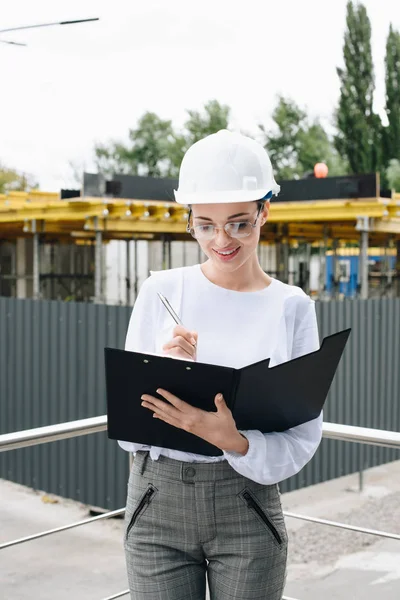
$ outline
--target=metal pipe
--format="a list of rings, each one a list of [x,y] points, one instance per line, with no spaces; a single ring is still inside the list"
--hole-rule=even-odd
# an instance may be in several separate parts
[[[400,540],[400,535],[398,534],[392,533],[366,528],[359,527],[337,522],[319,518],[306,516],[284,511],[283,512],[285,517],[298,519],[307,521],[319,524],[322,524],[348,530],[371,535],[398,540]]]
[[[47,536],[56,533],[70,529],[90,523],[100,520],[106,519],[121,515],[125,513],[125,508],[107,512],[107,513],[93,517],[79,521],[74,523],[49,530],[7,542],[0,544],[0,550],[20,544]]]
[[[75,437],[107,430],[107,415],[100,416],[22,431],[0,435],[0,452]],[[400,449],[400,432],[389,431],[323,422],[323,437],[342,441],[362,443],[386,447]]]
[[[16,449],[79,436],[104,431],[107,429],[107,415],[79,420],[17,432],[0,435],[0,452]]]
[[[333,284],[333,293],[332,295],[334,299],[338,299],[339,295],[340,286],[338,270],[338,257],[337,253],[338,247],[338,240],[334,237],[332,245],[332,262]]]
[[[138,241],[136,238],[134,241],[134,290],[135,300],[136,300],[138,293]]]
[[[283,281],[286,283],[290,282],[289,281],[289,256],[290,252],[289,243],[288,239],[286,238],[283,244],[283,250],[282,254],[283,262]]]
[[[36,300],[40,298],[40,275],[39,252],[39,235],[37,231],[37,222],[35,218],[32,222],[33,244],[33,298]]]
[[[306,287],[304,291],[308,294],[310,293],[311,287],[311,243],[306,243]]]
[[[131,266],[130,239],[126,240],[126,305],[131,305],[131,280],[130,276]]]
[[[276,278],[279,279],[281,278],[281,270],[282,252],[281,241],[276,241],[275,246],[275,268]]]
[[[121,597],[128,595],[130,593],[129,590],[126,590],[124,591],[111,596],[109,596],[103,600],[114,600]]]
[[[76,274],[76,247],[75,243],[71,243],[73,244],[69,244],[69,252],[70,272],[71,276]],[[76,286],[77,282],[75,278],[71,277],[70,290],[70,296],[71,294],[73,300],[76,300]]]
[[[333,423],[325,422],[323,424],[323,437],[330,439],[374,445],[398,449],[400,448],[400,432],[381,430]]]
[[[95,303],[102,303],[102,232],[98,228],[98,218],[97,215],[94,219],[95,237],[96,235],[95,244]]]
[[[0,240],[0,297],[2,294],[2,240]]]
[[[328,246],[328,233],[327,226],[324,226],[324,231],[323,240],[320,244],[319,253],[320,263],[319,286],[319,293],[321,294],[326,291],[326,275],[327,271],[326,264],[326,258]]]
[[[369,237],[368,230],[361,231],[361,233],[360,262],[361,260],[360,268],[361,266],[361,299],[368,299],[368,241]]]

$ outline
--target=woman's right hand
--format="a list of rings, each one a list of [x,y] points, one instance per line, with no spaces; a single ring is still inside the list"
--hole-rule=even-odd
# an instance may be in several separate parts
[[[179,325],[173,329],[173,338],[163,346],[164,353],[170,356],[186,359],[196,360],[196,352],[198,336],[197,332],[192,332],[186,329],[183,326]]]

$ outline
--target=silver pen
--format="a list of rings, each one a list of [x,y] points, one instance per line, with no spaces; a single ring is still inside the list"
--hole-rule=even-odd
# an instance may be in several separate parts
[[[182,326],[183,327],[184,327],[183,323],[172,307],[167,299],[161,293],[157,292],[157,294],[163,304],[171,316],[177,324]],[[196,343],[192,345],[196,348]]]

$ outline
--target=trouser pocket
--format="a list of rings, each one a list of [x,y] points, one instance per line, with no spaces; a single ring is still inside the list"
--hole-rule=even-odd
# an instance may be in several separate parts
[[[126,531],[126,539],[130,532],[139,518],[147,508],[151,502],[157,490],[153,485],[149,484],[147,489],[140,499],[138,503],[129,520]]]
[[[259,519],[268,529],[273,536],[278,545],[282,545],[283,541],[283,537],[274,523],[272,519],[262,507],[251,491],[247,488],[243,489],[239,495],[241,499],[245,502],[248,508],[254,512],[254,513]]]

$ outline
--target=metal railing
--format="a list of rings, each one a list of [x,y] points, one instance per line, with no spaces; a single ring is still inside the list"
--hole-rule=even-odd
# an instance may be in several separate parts
[[[107,415],[85,419],[0,435],[0,452],[76,437],[107,430]],[[326,422],[323,425],[323,437],[325,438],[400,449],[400,433],[396,432],[344,425]],[[0,550],[46,536],[100,520],[120,516],[125,513],[125,507],[104,514],[89,518],[70,524],[0,544]],[[283,511],[285,517],[292,518],[386,538],[400,540],[400,535],[393,533],[377,530],[364,528],[334,521]],[[113,600],[128,595],[130,590],[124,590],[103,600]],[[295,599],[283,596],[282,600],[295,600]]]

